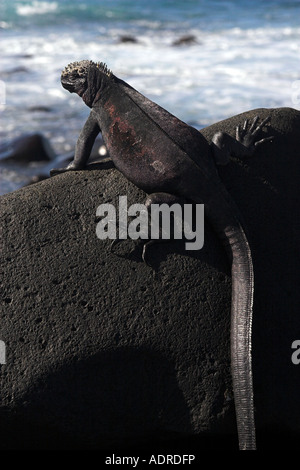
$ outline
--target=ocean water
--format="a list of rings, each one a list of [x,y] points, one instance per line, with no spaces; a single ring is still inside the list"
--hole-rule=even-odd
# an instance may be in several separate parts
[[[105,62],[113,73],[183,120],[199,129],[217,121],[253,108],[289,106],[300,110],[300,7],[300,0],[90,0],[86,1],[76,0],[0,0],[0,28],[1,44],[0,67],[0,137],[2,146],[24,134],[40,132],[48,139],[58,155],[73,151],[78,134],[90,111],[78,97],[70,94],[60,85],[60,72],[69,62],[85,59]],[[32,166],[26,169],[0,163],[1,194],[16,189],[22,185],[30,173],[37,170]],[[176,45],[177,41],[186,36],[194,37],[190,43]]]

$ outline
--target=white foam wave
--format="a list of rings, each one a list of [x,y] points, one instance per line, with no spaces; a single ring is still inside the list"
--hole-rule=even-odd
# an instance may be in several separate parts
[[[241,30],[237,29],[215,32],[192,31],[198,42],[194,45],[174,47],[173,43],[178,37],[178,32],[152,30],[143,36],[136,35],[139,43],[119,43],[118,39],[125,31],[121,29],[110,30],[110,37],[105,29],[93,31],[74,31],[71,37],[63,28],[54,32],[43,29],[43,35],[38,34],[15,36],[9,35],[1,41],[5,53],[0,60],[0,69],[8,73],[7,85],[7,107],[1,130],[9,135],[12,129],[17,133],[28,131],[47,131],[51,138],[60,135],[61,129],[67,127],[66,144],[74,144],[77,135],[89,111],[77,96],[71,95],[60,86],[60,73],[67,63],[77,60],[88,59],[105,62],[116,75],[185,121],[199,128],[251,108],[261,107],[300,106],[292,101],[295,94],[292,83],[300,78],[297,65],[300,49],[299,42],[300,28],[274,28]],[[53,110],[41,118],[38,114],[31,114],[28,121],[28,109],[32,106],[47,106]],[[12,68],[21,69],[19,73],[9,73]],[[59,141],[56,151],[62,151]]]
[[[27,4],[20,4],[16,5],[16,11],[18,15],[23,16],[41,15],[56,11],[58,7],[58,3],[54,2],[53,3],[49,3],[45,1],[41,1],[35,0]]]

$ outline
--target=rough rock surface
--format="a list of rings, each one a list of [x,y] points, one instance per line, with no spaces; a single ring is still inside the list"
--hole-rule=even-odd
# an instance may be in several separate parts
[[[129,240],[117,246],[114,253],[110,253],[110,241],[96,238],[96,209],[101,203],[108,202],[118,205],[118,195],[127,195],[129,204],[145,201],[145,194],[129,183],[117,170],[103,166],[90,166],[90,171],[71,172],[37,183],[1,197],[2,257],[2,299],[0,339],[5,342],[7,363],[0,365],[1,394],[0,423],[1,448],[114,448],[118,446],[145,445],[153,438],[165,439],[176,436],[235,435],[235,421],[231,390],[229,352],[229,334],[231,291],[230,269],[223,247],[206,220],[204,248],[197,252],[185,250],[183,240],[149,248],[152,270],[141,261],[141,247]],[[202,131],[209,141],[216,130],[225,130],[233,135],[236,124],[257,114],[263,118],[271,112],[271,132],[275,141],[260,147],[253,158],[242,161],[237,159],[220,170],[224,182],[240,208],[247,226],[254,259],[255,291],[253,337],[254,383],[258,444],[266,445],[265,430],[276,429],[283,436],[299,432],[300,414],[299,391],[299,368],[291,362],[291,344],[299,335],[299,251],[298,188],[300,135],[299,131],[300,113],[291,109],[251,111],[216,124]],[[212,447],[222,446],[221,442],[209,442]],[[200,439],[197,448],[208,443]],[[233,449],[238,445],[234,436]]]

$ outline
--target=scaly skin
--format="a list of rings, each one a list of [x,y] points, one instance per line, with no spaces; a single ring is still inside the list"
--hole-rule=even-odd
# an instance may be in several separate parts
[[[231,356],[232,377],[239,442],[239,448],[245,450],[256,449],[251,354],[251,330],[254,281],[250,248],[240,221],[239,211],[220,179],[215,164],[227,164],[230,155],[248,156],[253,154],[255,147],[271,139],[270,137],[256,141],[257,136],[268,120],[264,120],[258,127],[256,118],[249,129],[246,121],[243,128],[237,127],[236,140],[223,133],[216,133],[210,146],[200,133],[142,95],[110,72],[104,64],[90,61],[70,63],[62,73],[61,82],[68,91],[77,93],[91,109],[90,115],[78,139],[73,162],[66,168],[51,170],[51,176],[66,171],[84,169],[97,134],[101,132],[111,158],[116,166],[130,181],[150,195],[147,199],[147,205],[186,199],[205,204],[205,211],[226,249],[232,266]]]

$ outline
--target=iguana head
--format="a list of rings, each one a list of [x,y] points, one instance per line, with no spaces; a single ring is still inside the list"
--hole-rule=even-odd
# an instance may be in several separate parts
[[[113,75],[104,63],[100,62],[96,63],[90,60],[83,60],[81,61],[68,64],[62,72],[61,79],[62,86],[67,89],[71,93],[77,93],[85,102],[90,107],[91,107],[100,91],[107,79]]]

